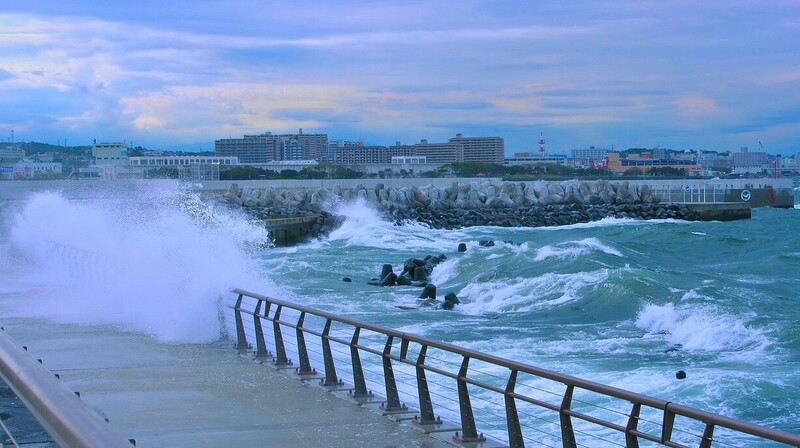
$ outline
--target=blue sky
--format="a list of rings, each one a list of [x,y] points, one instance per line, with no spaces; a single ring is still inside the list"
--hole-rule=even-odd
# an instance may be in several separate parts
[[[564,152],[577,147],[665,147],[674,149],[733,150],[762,143],[770,153],[794,154],[800,150],[800,1],[776,0],[767,2],[743,1],[422,1],[388,2],[346,1],[167,1],[107,2],[79,0],[5,1],[0,9],[0,133],[5,142],[13,128],[18,139],[75,144],[124,140],[155,149],[213,150],[213,139],[259,132],[327,132],[331,138],[360,139],[370,144],[414,143],[424,138],[441,142],[456,134],[504,136],[508,153],[534,150],[540,131],[548,139],[548,152]]]

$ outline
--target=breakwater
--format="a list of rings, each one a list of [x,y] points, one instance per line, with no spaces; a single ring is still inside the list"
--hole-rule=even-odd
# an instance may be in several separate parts
[[[324,187],[277,190],[273,187],[255,189],[232,184],[223,195],[225,201],[243,207],[263,220],[278,216],[296,216],[319,214],[319,219],[311,226],[310,235],[324,234],[337,227],[342,221],[334,213],[342,204],[359,200],[372,206],[386,218],[400,224],[408,220],[423,222],[434,228],[450,229],[476,226],[529,227],[563,225],[594,221],[609,217],[645,219],[665,219],[700,220],[703,215],[685,205],[672,203],[667,204],[646,184],[632,184],[626,181],[614,182],[603,180],[592,181],[534,182],[495,182],[485,180],[439,186],[430,184],[423,186],[386,187],[380,182],[370,189],[359,183],[348,190],[337,185],[329,189]]]

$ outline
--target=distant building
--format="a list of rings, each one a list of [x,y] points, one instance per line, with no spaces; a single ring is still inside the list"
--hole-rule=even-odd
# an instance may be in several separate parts
[[[283,161],[300,160],[304,159],[304,149],[302,144],[299,140],[284,136],[280,136],[281,156],[277,159]]]
[[[396,156],[391,158],[391,164],[393,165],[402,164],[400,165],[407,164],[405,165],[412,164],[424,164],[428,163],[425,156]]]
[[[460,162],[464,161],[464,148],[462,144],[446,143],[429,143],[426,139],[422,139],[419,143],[412,145],[401,145],[399,141],[391,148],[399,156],[403,152],[408,152],[408,155],[421,156],[425,157],[428,163],[437,164],[441,165],[456,162]]]
[[[0,159],[0,176],[7,179],[28,179],[53,176],[59,176],[63,174],[63,165],[59,162],[38,162],[31,159],[5,157]]]
[[[209,165],[213,164],[227,166],[233,166],[239,164],[238,158],[234,156],[221,157],[217,156],[208,155],[206,156],[148,156],[130,157],[129,162],[131,167],[147,167],[176,166],[203,165]]]
[[[504,162],[505,149],[504,144],[504,139],[500,137],[465,137],[460,133],[454,138],[449,139],[450,144],[460,144],[463,148],[463,161],[468,162],[484,162],[502,165]]]
[[[95,165],[100,166],[129,166],[128,148],[126,143],[100,143],[94,142],[92,149],[92,155],[95,160]]]
[[[26,154],[24,149],[17,149],[10,145],[0,149],[0,159],[5,158],[18,158],[16,159],[25,158]]]
[[[645,172],[650,169],[667,168],[685,169],[688,174],[700,174],[704,168],[691,160],[675,159],[632,158],[620,158],[620,153],[616,152],[612,152],[606,154],[607,160],[607,169],[621,174],[631,169],[635,168]]]
[[[328,140],[326,148],[322,153],[320,159],[321,162],[328,162],[333,163],[335,154],[338,148],[351,148],[360,146],[364,146],[363,142],[359,141],[341,140]]]
[[[567,155],[549,154],[519,153],[515,153],[514,157],[508,157],[504,158],[504,166],[521,165],[529,165],[533,166],[538,164],[547,165],[566,165],[567,161]]]
[[[236,156],[242,164],[259,164],[271,162],[277,160],[294,160],[321,159],[328,146],[328,134],[306,134],[300,129],[298,134],[288,134],[274,135],[270,132],[256,135],[245,135],[240,139],[229,138],[215,141],[215,156]]]
[[[586,149],[572,149],[571,154],[574,167],[587,168],[591,166],[599,165],[606,158],[609,151],[608,149],[600,148],[596,148],[592,146]]]
[[[716,153],[702,153],[702,152],[697,155],[697,164],[703,166],[704,169],[709,170],[721,168],[731,168],[732,164],[731,158],[726,156],[721,156]]]
[[[306,168],[315,168],[320,164],[315,160],[311,159],[309,160],[291,160],[275,161],[264,164],[255,164],[251,166],[259,168],[280,172],[286,170],[292,170],[299,171]]]
[[[733,170],[738,173],[743,174],[747,173],[756,174],[769,170],[769,158],[766,152],[749,152],[748,147],[742,147],[738,153],[732,153],[731,156]]]
[[[333,156],[333,164],[344,165],[383,164],[390,163],[392,156],[397,155],[412,155],[410,154],[398,154],[385,146],[354,146],[335,148]]]
[[[285,134],[280,136],[281,138],[289,141],[290,142],[298,142],[300,149],[300,156],[295,158],[295,152],[292,150],[292,158],[284,158],[284,160],[308,160],[312,159],[316,160],[320,160],[323,152],[327,149],[328,141],[328,134],[304,134],[301,127],[298,134]]]
[[[237,157],[241,164],[266,163],[275,160],[279,160],[282,156],[281,152],[282,148],[281,141],[277,136],[273,136],[270,132],[256,135],[244,135],[243,138],[237,139],[232,138],[215,140],[215,156],[222,157]]]

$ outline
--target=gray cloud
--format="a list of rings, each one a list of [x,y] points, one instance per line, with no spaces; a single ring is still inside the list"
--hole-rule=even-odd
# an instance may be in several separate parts
[[[311,121],[318,122],[323,124],[356,123],[362,120],[360,116],[356,114],[339,111],[327,108],[283,108],[274,110],[268,115],[272,118],[280,120],[292,120],[300,122],[304,122]]]
[[[280,120],[282,124],[316,122],[331,129],[350,129],[391,143],[397,128],[409,129],[404,135],[421,136],[432,130],[462,131],[466,134],[507,132],[510,139],[524,140],[525,129],[572,129],[563,138],[643,141],[655,134],[679,144],[690,139],[732,141],[749,132],[773,132],[774,127],[793,123],[793,104],[799,104],[800,28],[794,20],[800,8],[787,2],[755,5],[748,2],[610,2],[601,6],[588,0],[530,5],[512,1],[483,2],[467,0],[446,5],[414,0],[402,3],[364,2],[275,1],[267,9],[256,0],[233,2],[143,1],[121,5],[107,5],[87,0],[66,3],[44,0],[11,4],[0,17],[0,44],[6,50],[0,56],[0,97],[27,123],[49,111],[59,125],[40,126],[41,133],[61,133],[102,120],[112,132],[132,133],[130,118],[115,112],[125,98],[147,98],[136,108],[137,117],[168,123],[176,140],[184,128],[190,142],[255,126],[247,116]],[[231,86],[287,85],[294,92],[304,92],[304,86],[348,92],[322,101],[318,95],[282,95],[279,88],[274,89],[275,100],[242,105],[241,98],[227,99]],[[712,120],[688,119],[675,111],[674,100],[687,97],[723,98]],[[752,87],[778,72],[782,81],[760,90]],[[787,147],[800,136],[787,132],[776,138]]]

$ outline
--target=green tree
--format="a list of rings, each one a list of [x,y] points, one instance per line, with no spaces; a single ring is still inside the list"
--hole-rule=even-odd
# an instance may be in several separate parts
[[[623,174],[626,176],[642,176],[644,173],[641,168],[633,167],[626,170]]]
[[[173,166],[164,166],[157,168],[148,170],[143,173],[143,177],[147,178],[156,179],[177,179],[179,176],[178,168]]]

